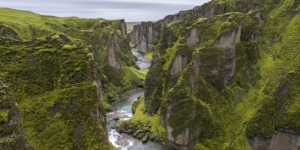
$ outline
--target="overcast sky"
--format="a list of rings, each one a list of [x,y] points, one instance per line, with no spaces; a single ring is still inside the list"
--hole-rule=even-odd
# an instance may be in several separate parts
[[[31,11],[42,14],[49,15],[64,17],[69,16],[75,16],[85,18],[98,18],[115,19],[119,19],[123,18],[127,21],[155,21],[163,18],[167,15],[174,14],[182,10],[187,10],[203,4],[211,0],[0,0],[0,7],[5,7]]]

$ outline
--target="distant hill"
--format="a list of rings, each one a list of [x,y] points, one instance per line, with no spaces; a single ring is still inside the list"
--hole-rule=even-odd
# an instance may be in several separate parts
[[[140,24],[140,22],[127,22],[127,33],[131,33],[129,32],[133,31],[133,27],[136,25]]]

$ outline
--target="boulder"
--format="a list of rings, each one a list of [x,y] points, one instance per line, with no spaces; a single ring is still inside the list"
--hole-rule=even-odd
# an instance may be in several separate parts
[[[144,132],[140,132],[137,136],[136,138],[141,140],[141,138],[142,140],[145,135],[145,133]]]
[[[115,116],[114,119],[116,121],[120,120],[120,117],[119,116]]]
[[[115,127],[116,131],[120,133],[124,133],[125,131],[124,127],[120,125],[116,125]]]
[[[151,133],[147,132],[142,139],[143,144],[144,143],[147,142],[149,138],[149,134]]]
[[[149,136],[149,139],[152,141],[154,141],[156,137],[152,132]]]

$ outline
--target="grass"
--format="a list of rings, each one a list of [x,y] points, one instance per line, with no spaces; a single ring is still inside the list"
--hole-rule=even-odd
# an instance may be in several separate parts
[[[8,120],[8,116],[9,110],[0,110],[0,122],[7,122]]]
[[[125,75],[127,79],[132,80],[137,80],[135,79],[143,80],[145,79],[147,72],[148,74],[148,69],[141,69],[139,70],[135,68],[131,67],[125,67],[125,69],[126,75]]]
[[[154,59],[153,58],[153,52],[150,52],[146,54],[145,57],[146,58],[150,60]]]
[[[173,58],[175,57],[175,53],[177,49],[177,46],[179,42],[178,40],[173,46],[174,47],[171,47],[166,50],[166,54],[164,54],[163,59],[167,60],[166,61],[166,62],[163,67],[164,70],[168,70],[170,66],[172,63]]]
[[[152,116],[150,116],[145,113],[144,112],[144,96],[142,96],[138,99],[142,99],[140,103],[137,107],[135,111],[135,113],[131,119],[132,122],[140,122],[146,124],[150,123],[152,125],[150,129],[151,132],[156,135],[166,135],[166,131],[163,126],[160,125],[160,115],[158,112],[156,115]]]
[[[91,19],[72,17],[59,18],[59,17],[39,15],[29,11],[16,10],[8,8],[0,8],[0,24],[6,23],[4,25],[13,29],[18,34],[21,39],[28,40],[32,38],[33,30],[37,38],[43,38],[51,34],[56,33],[66,32],[70,28],[78,29],[84,31],[93,31],[104,23],[115,28],[119,28],[119,24],[120,20],[113,20],[113,21],[102,19]]]

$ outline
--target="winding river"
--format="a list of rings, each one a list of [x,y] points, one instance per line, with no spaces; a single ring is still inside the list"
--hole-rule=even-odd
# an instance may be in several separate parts
[[[110,142],[116,147],[120,150],[164,150],[165,148],[161,144],[154,142],[148,141],[147,143],[143,143],[139,140],[135,139],[132,137],[128,135],[123,133],[119,133],[114,129],[111,128],[122,121],[127,120],[128,120],[132,117],[131,106],[132,105],[134,101],[136,101],[138,97],[144,94],[144,90],[139,90],[141,91],[134,92],[123,98],[115,104],[113,105],[112,112],[107,113],[107,130]],[[149,60],[148,60],[141,54],[135,51],[132,51],[133,55],[134,55],[138,58],[137,65],[141,68],[149,69],[150,65],[151,65]],[[120,119],[118,121],[114,120],[115,117],[118,117]]]

